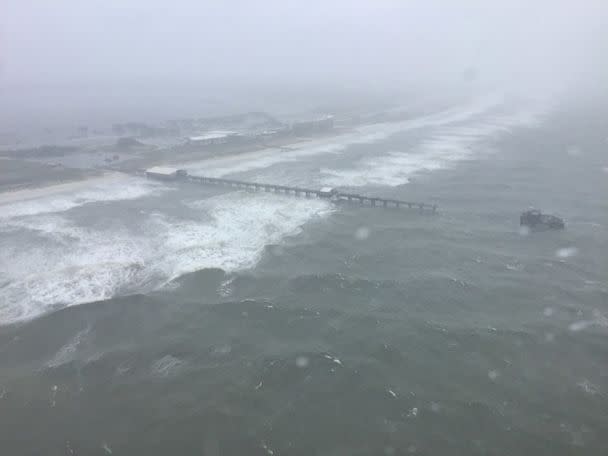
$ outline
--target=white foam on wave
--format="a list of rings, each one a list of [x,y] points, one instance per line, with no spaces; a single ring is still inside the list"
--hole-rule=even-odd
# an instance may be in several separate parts
[[[49,213],[32,216],[21,216],[10,218],[0,220],[0,233],[8,233],[26,230],[32,232],[34,232],[60,243],[66,243],[80,236],[81,230],[74,226],[66,219],[56,214]],[[23,246],[0,242],[3,248],[0,252],[0,262],[3,256],[7,256],[10,251],[21,250]]]
[[[326,201],[316,200],[295,200],[289,197],[269,194],[252,195],[244,192],[235,192],[200,201],[190,203],[191,208],[210,214],[212,220],[204,224],[175,220],[165,217],[157,217],[154,223],[158,228],[155,234],[162,236],[167,247],[167,253],[160,262],[168,278],[173,279],[187,273],[206,268],[220,268],[226,271],[233,271],[253,267],[260,259],[266,245],[278,243],[287,236],[292,236],[299,233],[303,224],[315,217],[320,217],[329,213],[332,209]]]
[[[150,272],[146,268],[146,250],[149,244],[143,239],[132,238],[127,232],[106,232],[93,229],[70,226],[64,220],[63,225],[70,229],[61,229],[62,223],[57,223],[58,230],[48,235],[53,241],[66,236],[65,242],[51,242],[41,246],[15,248],[6,255],[0,253],[0,268],[4,285],[0,288],[0,323],[7,323],[31,318],[56,307],[107,299],[126,290],[135,290],[144,286],[150,277]]]
[[[66,190],[57,193],[5,204],[0,204],[0,220],[18,217],[63,212],[90,203],[137,199],[152,193],[165,191],[169,189],[158,183],[137,178],[123,176],[105,179],[101,181],[97,180],[89,185],[85,182],[75,191]]]
[[[232,174],[240,173],[258,169],[264,169],[280,163],[296,162],[304,158],[322,154],[339,154],[347,150],[349,146],[357,144],[372,144],[383,140],[398,132],[445,125],[465,120],[498,106],[505,101],[501,95],[493,95],[474,100],[464,105],[434,113],[403,121],[371,124],[359,127],[351,132],[324,139],[317,139],[293,145],[286,149],[271,148],[231,157],[222,157],[195,163],[184,164],[179,166],[186,168],[193,174],[202,174],[209,177],[222,177]]]
[[[34,235],[50,240],[35,247],[7,245],[0,253],[0,325],[30,319],[54,309],[72,305],[108,299],[120,295],[156,289],[184,274],[206,268],[220,268],[231,271],[252,267],[259,261],[266,245],[280,242],[284,238],[298,233],[302,225],[312,218],[329,213],[331,206],[327,202],[318,200],[295,200],[289,197],[267,194],[258,195],[236,192],[189,204],[194,211],[199,211],[201,220],[183,220],[160,214],[142,215],[143,230],[78,226],[57,214],[46,217],[45,229],[39,230],[38,217],[25,217],[20,220],[20,226]]]
[[[184,274],[206,268],[221,268],[228,271],[250,268],[259,261],[266,245],[278,243],[287,236],[297,234],[303,224],[312,218],[329,213],[332,205],[320,200],[300,200],[272,194],[250,194],[238,192],[190,203],[191,208],[207,216],[206,220],[179,219],[162,214],[144,214],[138,222],[144,225],[144,230],[78,226],[60,214],[74,207],[98,201],[110,201],[139,198],[156,191],[166,191],[167,187],[144,180],[132,182],[103,182],[90,187],[0,206],[0,230],[25,230],[49,241],[35,246],[16,246],[11,240],[15,233],[9,233],[0,250],[0,324],[30,319],[55,308],[107,299],[118,295],[158,288]],[[483,112],[488,106],[477,105],[469,109],[452,110],[402,123],[361,127],[345,144],[344,137],[308,143],[306,147],[278,155],[274,150],[257,162],[255,158],[228,159],[204,170],[225,173],[270,166],[278,161],[295,160],[304,155],[338,152],[355,142],[373,142],[402,129],[450,123]]]
[[[85,204],[135,199],[169,190],[163,185],[141,179],[134,179],[123,176],[110,177],[49,187],[46,197],[36,188],[35,197],[0,205],[0,303],[0,324],[31,318],[52,307],[67,304],[75,304],[109,298],[124,288],[145,283],[148,275],[143,264],[145,260],[145,243],[131,237],[126,230],[110,233],[97,230],[93,227],[79,227],[60,215],[64,212]],[[31,241],[21,242],[19,235],[35,236]]]
[[[167,355],[159,359],[154,362],[151,367],[151,371],[154,376],[161,377],[167,377],[171,376],[175,374],[185,366],[185,361],[179,358],[175,357],[171,355]]]
[[[454,126],[445,126],[434,132],[432,136],[410,152],[392,151],[382,156],[362,159],[353,168],[345,169],[333,169],[325,168],[321,170],[323,184],[333,186],[355,186],[378,185],[396,186],[406,184],[414,174],[423,171],[432,171],[449,167],[451,163],[469,158],[475,153],[475,148],[480,142],[493,136],[509,131],[514,128],[524,126],[531,127],[537,124],[542,114],[538,111],[523,111],[510,115],[497,116],[469,124]]]

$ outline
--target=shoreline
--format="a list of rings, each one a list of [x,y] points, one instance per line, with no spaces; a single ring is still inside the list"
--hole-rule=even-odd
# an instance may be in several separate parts
[[[292,149],[296,150],[302,146],[313,141],[336,138],[354,131],[355,127],[337,127],[330,131],[306,137],[299,136],[280,138],[266,142],[253,142],[241,144],[230,144],[220,145],[207,149],[177,151],[171,148],[158,149],[122,162],[115,170],[128,172],[153,166],[168,166],[181,165],[209,160],[228,158],[234,158],[267,150],[276,150],[278,154],[284,149]]]
[[[81,169],[65,167],[64,170],[80,172],[79,176],[62,177],[58,176],[54,180],[52,175],[48,175],[41,169],[39,175],[45,179],[38,181],[34,179],[16,184],[12,187],[0,188],[0,206],[26,200],[34,199],[44,196],[72,191],[103,181],[128,177],[123,173],[130,173],[140,169],[158,165],[170,166],[178,164],[182,166],[188,164],[220,159],[236,159],[267,150],[274,150],[279,153],[286,148],[295,150],[313,141],[335,138],[347,133],[351,132],[355,129],[339,127],[329,132],[307,137],[297,137],[283,138],[267,143],[257,143],[226,145],[208,150],[196,150],[181,152],[176,152],[169,148],[156,150],[123,162],[115,168],[99,168]],[[7,161],[23,163],[24,159],[2,158]],[[41,164],[42,168],[46,165]]]
[[[200,164],[208,161],[219,160],[227,161],[251,158],[262,152],[274,153],[278,154],[296,152],[315,142],[329,141],[355,133],[363,127],[397,124],[408,120],[413,116],[411,112],[404,115],[375,118],[353,124],[337,126],[328,131],[319,132],[306,136],[289,136],[276,138],[266,141],[252,141],[244,143],[203,146],[199,149],[169,147],[153,148],[144,152],[124,151],[125,159],[113,166],[84,168],[72,167],[63,163],[61,170],[54,177],[53,164],[43,162],[38,163],[39,168],[34,170],[11,185],[10,181],[2,187],[3,177],[0,173],[0,205],[22,200],[32,199],[50,193],[57,193],[90,185],[99,180],[103,180],[126,173],[130,174],[154,166],[186,167],[191,164]],[[0,156],[4,160],[20,167],[29,160]],[[92,150],[81,152],[92,154],[100,152]],[[50,163],[54,157],[48,157]]]
[[[105,171],[101,175],[85,176],[79,179],[62,180],[51,183],[46,182],[41,185],[36,185],[36,181],[29,184],[25,184],[20,187],[0,191],[0,206],[17,202],[20,202],[41,197],[78,190],[84,187],[108,180],[124,178],[126,176],[118,172]]]

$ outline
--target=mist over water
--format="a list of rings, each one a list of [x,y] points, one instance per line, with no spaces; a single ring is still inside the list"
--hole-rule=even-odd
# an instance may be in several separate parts
[[[199,200],[191,194],[194,190],[126,177],[111,177],[80,189],[67,188],[55,194],[4,204],[1,216],[3,281],[7,283],[3,290],[2,320],[6,323],[28,319],[63,306],[92,302],[135,292],[158,289],[184,274],[208,268],[219,268],[227,272],[252,268],[261,259],[264,246],[283,242],[284,237],[296,234],[302,225],[333,212],[325,202],[294,200],[274,195],[252,195],[228,194]],[[364,126],[350,133],[313,141],[280,153],[272,149],[184,164],[191,173],[217,177],[239,177],[246,180],[308,186],[334,185],[343,187],[400,186],[419,173],[450,168],[455,162],[489,154],[480,142],[499,138],[516,127],[537,127],[541,110],[505,112],[504,99],[493,96],[406,121]],[[424,138],[403,152],[395,152],[390,141],[394,136],[398,144],[401,135],[424,131]],[[35,251],[19,247],[23,242],[36,245]],[[327,168],[328,156],[336,162],[336,168]],[[352,147],[363,148],[356,158],[352,156]],[[136,215],[128,213],[128,206],[134,207]]]
[[[415,1],[254,2],[74,1],[8,1],[0,23],[0,455],[142,454],[267,455],[603,455],[608,445],[608,306],[608,130],[606,5],[601,1],[465,2]],[[326,199],[145,178],[140,169],[156,165],[184,168],[192,175],[316,189],[332,186],[343,192],[439,205],[437,214],[348,204]],[[565,219],[565,230],[539,232],[520,225],[520,213],[532,206]],[[232,129],[259,136],[237,144],[193,147],[186,137]],[[293,122],[334,114],[330,130],[293,134]],[[126,121],[160,129],[163,134],[116,133]],[[198,126],[167,133],[172,120]],[[136,140],[121,150],[119,140]]]
[[[4,130],[12,131],[24,125],[37,127],[109,124],[133,120],[158,121],[182,117],[217,115],[253,110],[301,112],[323,106],[354,104],[377,97],[389,102],[403,94],[437,98],[450,94],[483,94],[496,89],[533,97],[559,94],[573,98],[604,95],[608,66],[605,61],[607,8],[602,0],[575,2],[564,0],[490,2],[471,0],[450,4],[440,1],[417,2],[351,0],[298,2],[270,0],[253,3],[234,0],[219,3],[183,0],[173,9],[164,0],[90,3],[68,0],[52,4],[40,0],[8,1],[3,8],[0,78],[1,97],[0,113]]]

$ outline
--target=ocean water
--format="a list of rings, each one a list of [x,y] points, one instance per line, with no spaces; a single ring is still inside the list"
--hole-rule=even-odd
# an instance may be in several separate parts
[[[404,122],[364,126],[335,138],[312,141],[280,153],[270,150],[190,164],[192,173],[307,186],[332,185],[365,193],[438,203],[440,210],[435,216],[413,212],[332,205],[325,201],[126,179],[96,182],[94,186],[0,206],[0,454],[251,455],[603,455],[608,447],[608,127],[606,107],[532,103],[509,104],[501,97],[488,97]],[[520,212],[531,205],[566,218],[566,231],[526,234],[518,225]]]

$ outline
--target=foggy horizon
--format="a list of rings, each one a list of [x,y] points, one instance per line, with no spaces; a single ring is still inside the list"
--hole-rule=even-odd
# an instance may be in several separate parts
[[[608,432],[608,0],[3,0],[0,13],[0,454],[9,456],[122,455],[283,456],[572,456],[606,456]]]
[[[437,1],[384,1],[288,2],[272,0],[260,2],[206,2],[180,1],[172,3],[134,0],[129,2],[29,1],[10,1],[4,5],[0,33],[1,40],[0,83],[5,87],[142,87],[159,88],[183,85],[190,87],[249,87],[278,85],[402,89],[407,86],[456,88],[461,86],[463,72],[473,68],[479,88],[501,87],[514,90],[570,87],[574,84],[591,87],[607,75],[605,58],[608,31],[602,27],[608,17],[608,5],[598,0],[579,3],[570,1],[506,2],[465,1],[455,4]]]

